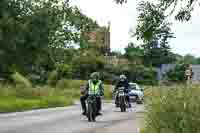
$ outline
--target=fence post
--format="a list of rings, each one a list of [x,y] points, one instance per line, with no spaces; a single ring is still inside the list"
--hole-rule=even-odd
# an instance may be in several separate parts
[[[185,75],[187,79],[186,80],[186,84],[189,89],[191,82],[192,69],[190,64],[185,71]]]

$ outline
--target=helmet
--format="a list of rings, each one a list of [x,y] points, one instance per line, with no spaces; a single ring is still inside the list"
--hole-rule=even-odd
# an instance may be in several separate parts
[[[120,74],[120,80],[126,80],[128,78],[126,76],[122,74],[121,76]]]
[[[99,80],[100,76],[98,72],[93,72],[90,76],[91,79],[94,80]]]

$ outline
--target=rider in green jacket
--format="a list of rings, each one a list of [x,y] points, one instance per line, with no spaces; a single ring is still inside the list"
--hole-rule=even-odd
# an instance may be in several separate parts
[[[99,96],[98,98],[97,96],[97,108],[98,112],[97,115],[103,115],[100,113],[101,107],[101,96],[105,95],[104,94],[104,90],[102,82],[100,79],[99,73],[95,72],[91,74],[90,77],[90,81],[89,79],[85,87],[81,89],[83,90],[81,91],[82,95],[80,99],[83,112],[83,113],[81,114],[86,115],[87,110],[86,103],[87,97],[91,94],[95,94]]]

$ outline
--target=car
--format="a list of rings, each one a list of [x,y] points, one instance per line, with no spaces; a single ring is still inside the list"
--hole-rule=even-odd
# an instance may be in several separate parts
[[[142,88],[136,83],[134,83],[130,82],[129,85],[129,93],[128,94],[130,98],[131,102],[136,102],[138,104],[142,104],[144,100],[144,95],[143,88]]]

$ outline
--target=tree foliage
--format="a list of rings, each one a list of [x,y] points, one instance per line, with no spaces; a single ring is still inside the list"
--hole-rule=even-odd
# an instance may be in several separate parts
[[[53,55],[62,53],[63,50],[57,50],[60,48],[65,49],[73,44],[81,45],[81,41],[86,40],[82,34],[83,33],[92,30],[99,25],[94,21],[82,13],[81,13],[79,9],[75,7],[68,7],[67,1],[51,0],[45,0],[47,1],[39,0],[1,0],[0,3],[0,68],[0,73],[2,73],[1,77],[9,76],[13,71],[18,71],[26,75],[32,72],[36,73],[42,69],[45,71],[50,71],[54,68],[56,61]]]
[[[180,82],[186,81],[185,73],[186,67],[186,65],[184,64],[179,64],[177,65],[176,65],[174,69],[170,70],[166,75],[168,81],[173,82],[177,82],[182,83]]]
[[[157,7],[165,11],[166,12],[168,12],[168,16],[172,15],[176,11],[177,13],[175,15],[175,19],[181,21],[186,21],[190,20],[191,16],[191,12],[195,9],[194,8],[197,4],[198,0],[156,0],[155,2],[156,7]],[[129,0],[115,0],[116,3],[121,4],[125,3]]]
[[[174,61],[174,59],[171,52],[170,53],[169,40],[171,38],[173,38],[173,34],[170,27],[171,23],[168,22],[163,10],[155,6],[154,4],[147,1],[147,2],[142,1],[139,5],[138,8],[139,14],[137,22],[138,22],[134,36],[138,37],[136,38],[143,41],[143,43],[145,63],[148,64],[155,66],[159,66],[164,63],[170,63]]]
[[[75,55],[72,61],[73,71],[73,77],[75,78],[84,79],[88,79],[88,78],[90,74],[91,73],[96,71],[100,71],[104,70],[104,67],[105,63],[104,59],[97,51],[89,50],[82,50],[81,52],[80,50],[76,56]]]
[[[179,13],[175,14],[175,19],[178,20],[182,21],[186,21],[190,20],[191,16],[191,13],[197,3],[198,0],[161,0],[152,1],[152,2],[141,0],[139,3],[138,7],[139,15],[138,15],[136,31],[133,36],[142,41],[143,43],[144,51],[145,63],[155,66],[159,66],[163,63],[173,63],[176,59],[177,56],[171,52],[171,50],[169,46],[169,40],[174,37],[173,33],[170,28],[171,24],[168,20],[168,18],[176,12],[179,11],[177,12]],[[117,4],[122,4],[127,2],[127,0],[115,0]]]
[[[125,49],[125,57],[129,59],[129,61],[134,62],[136,64],[141,64],[145,62],[143,62],[144,60],[144,49],[142,47],[138,46],[134,45],[136,44],[130,43],[129,43],[127,47]]]

